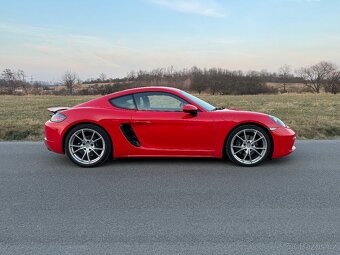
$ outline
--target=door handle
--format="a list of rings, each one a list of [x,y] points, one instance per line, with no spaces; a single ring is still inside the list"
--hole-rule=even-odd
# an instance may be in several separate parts
[[[150,121],[142,120],[136,120],[138,121],[134,121],[133,123],[138,124],[150,124],[151,122]]]

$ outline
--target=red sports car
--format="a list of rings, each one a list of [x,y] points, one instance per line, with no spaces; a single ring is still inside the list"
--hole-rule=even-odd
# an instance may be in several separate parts
[[[260,113],[217,108],[202,100],[182,90],[166,87],[145,87],[126,90],[104,96],[71,108],[63,107],[48,108],[53,114],[51,118],[45,125],[45,144],[49,150],[66,155],[76,164],[83,167],[94,167],[104,162],[110,157],[116,158],[129,157],[211,157],[220,158],[227,157],[232,161],[242,166],[254,166],[269,158],[276,158],[286,156],[295,150],[295,133],[279,119],[273,116]]]

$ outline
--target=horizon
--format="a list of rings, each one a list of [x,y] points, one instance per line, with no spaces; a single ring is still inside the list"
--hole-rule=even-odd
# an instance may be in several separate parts
[[[0,0],[1,7],[0,14],[0,68],[22,69],[36,80],[59,81],[66,70],[77,72],[81,79],[97,78],[100,73],[105,73],[107,77],[120,78],[133,70],[150,70],[156,68],[173,66],[176,70],[196,66],[200,68],[216,67],[234,70],[267,70],[275,73],[279,67],[286,64],[295,69],[302,66],[308,66],[323,60],[332,62],[339,66],[340,60],[340,1],[322,0],[268,0],[244,1],[186,0],[182,1],[159,0],[113,1],[103,0],[99,2],[94,0],[82,1],[16,1]]]

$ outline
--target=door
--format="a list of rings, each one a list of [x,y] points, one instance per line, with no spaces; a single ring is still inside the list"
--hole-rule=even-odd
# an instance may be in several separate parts
[[[168,155],[181,156],[190,155],[205,156],[209,156],[213,154],[213,123],[208,112],[200,112],[195,116],[182,111],[183,106],[188,103],[183,99],[173,94],[164,92],[147,92],[143,93],[137,93],[133,95],[138,109],[132,113],[132,117],[131,126],[136,136],[140,143],[138,150],[139,154],[164,156]]]

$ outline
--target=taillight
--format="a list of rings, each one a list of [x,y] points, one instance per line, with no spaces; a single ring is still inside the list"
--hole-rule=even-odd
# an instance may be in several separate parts
[[[65,120],[66,118],[66,116],[58,112],[53,115],[52,116],[50,120],[50,121],[55,122],[61,122]]]

